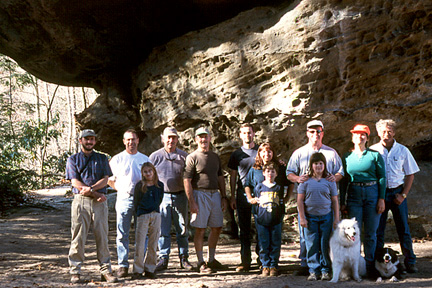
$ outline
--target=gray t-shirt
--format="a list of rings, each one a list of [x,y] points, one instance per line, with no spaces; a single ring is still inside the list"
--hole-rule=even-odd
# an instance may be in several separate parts
[[[170,153],[166,152],[165,148],[161,148],[150,155],[150,160],[156,168],[158,175],[159,179],[164,185],[164,192],[174,193],[184,191],[183,178],[183,172],[185,167],[187,152],[184,151],[177,148],[174,152]]]
[[[338,196],[336,182],[330,182],[323,178],[318,181],[312,178],[310,178],[303,183],[300,183],[297,190],[298,194],[305,194],[305,198],[304,202],[305,208],[305,213],[316,216],[321,216],[326,215],[331,212],[331,196]]]
[[[222,176],[222,172],[220,159],[218,155],[212,151],[204,152],[197,150],[187,156],[186,161],[186,165],[183,178],[192,179],[191,183],[194,190],[195,189],[219,189],[218,182],[218,177]]]

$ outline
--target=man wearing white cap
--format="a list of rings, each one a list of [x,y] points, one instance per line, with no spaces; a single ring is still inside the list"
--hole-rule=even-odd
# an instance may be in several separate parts
[[[117,237],[116,239],[119,268],[117,272],[117,277],[126,277],[128,274],[129,261],[128,263],[129,245],[129,232],[133,215],[133,196],[135,184],[141,180],[141,170],[142,164],[149,161],[148,157],[138,151],[139,138],[135,129],[129,129],[124,133],[123,142],[125,146],[125,150],[113,157],[110,162],[110,166],[114,176],[109,179],[108,184],[113,188],[117,190],[116,210],[117,218]]]
[[[312,154],[320,152],[325,156],[327,169],[330,175],[327,179],[330,181],[334,181],[339,182],[343,177],[344,173],[341,159],[335,150],[323,144],[322,141],[324,134],[324,124],[319,120],[313,120],[307,123],[307,131],[308,143],[294,151],[288,163],[286,173],[288,180],[294,183],[304,183],[308,178],[308,174],[309,160]],[[303,228],[299,226],[300,234],[300,253],[299,257],[301,260],[301,270],[296,274],[305,276],[309,275],[309,271],[306,260],[306,244],[303,235]]]
[[[178,135],[177,130],[173,127],[168,127],[164,129],[161,139],[164,147],[152,153],[149,158],[155,167],[157,171],[159,179],[164,185],[164,197],[160,206],[161,218],[161,235],[159,239],[159,261],[156,269],[159,271],[167,269],[171,245],[171,226],[174,225],[176,232],[176,238],[178,246],[181,268],[189,270],[193,268],[188,259],[188,232],[187,228],[188,220],[188,202],[183,183],[183,174],[186,158],[188,154],[184,151],[177,148],[178,141]]]
[[[189,202],[191,215],[191,226],[195,227],[194,244],[198,260],[198,268],[201,273],[212,273],[225,267],[215,259],[215,253],[218,240],[223,224],[223,211],[227,207],[228,203],[226,195],[225,182],[222,172],[221,163],[219,156],[210,150],[210,145],[211,137],[208,128],[201,127],[195,131],[195,140],[198,145],[198,149],[187,156],[184,177],[184,186]],[[207,227],[210,227],[211,231],[208,238],[208,262],[204,262],[203,253],[204,234]]]

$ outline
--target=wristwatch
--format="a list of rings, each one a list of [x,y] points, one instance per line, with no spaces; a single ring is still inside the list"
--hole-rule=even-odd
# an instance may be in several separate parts
[[[405,193],[402,193],[401,196],[405,199],[407,196]]]
[[[90,186],[90,192],[93,192],[94,191],[92,186],[91,188]]]

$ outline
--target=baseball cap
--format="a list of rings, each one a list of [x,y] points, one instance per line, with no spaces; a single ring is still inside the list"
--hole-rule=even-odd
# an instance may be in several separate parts
[[[370,130],[368,126],[366,125],[360,124],[356,124],[358,125],[355,125],[353,129],[349,131],[352,133],[366,133],[369,137],[370,135]]]
[[[196,136],[203,134],[207,134],[209,135],[210,133],[208,129],[204,127],[200,127],[200,128],[196,130],[195,135]]]
[[[166,127],[163,132],[163,137],[165,138],[169,136],[174,136],[178,137],[178,135],[177,130],[173,127]]]
[[[80,138],[82,138],[92,136],[97,137],[97,136],[94,130],[90,129],[85,129],[81,131]]]
[[[318,126],[322,127],[323,130],[324,128],[324,127],[323,123],[319,120],[313,120],[307,123],[307,128],[313,127],[314,126]]]

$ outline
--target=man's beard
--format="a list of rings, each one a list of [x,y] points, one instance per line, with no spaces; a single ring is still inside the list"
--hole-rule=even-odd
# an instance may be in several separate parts
[[[86,152],[91,152],[93,150],[94,146],[94,145],[87,144],[89,145],[86,145],[91,147],[89,148],[87,148],[83,143],[82,146],[83,150],[88,151]]]

